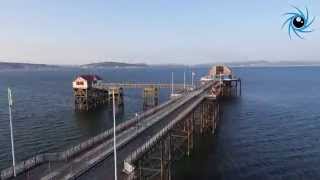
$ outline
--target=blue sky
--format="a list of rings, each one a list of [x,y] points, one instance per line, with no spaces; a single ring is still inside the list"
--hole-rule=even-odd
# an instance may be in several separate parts
[[[281,30],[281,26],[284,20],[283,13],[293,11],[292,5],[302,8],[308,6],[312,16],[320,17],[320,0],[293,0],[289,1],[273,0],[264,1],[260,0],[245,0],[241,1],[231,0],[217,1],[219,0],[195,1],[165,0],[161,1],[153,0],[120,0],[116,1],[80,0],[57,0],[53,1],[29,0],[9,0],[0,2],[0,21],[1,25],[0,38],[0,61],[60,64],[79,64],[111,60],[126,62],[143,62],[156,64],[163,63],[183,63],[187,64],[210,63],[225,61],[269,60],[273,61],[288,60],[320,60],[320,19],[316,20],[312,28],[316,31],[305,35],[305,40],[295,39],[289,40],[286,30]]]

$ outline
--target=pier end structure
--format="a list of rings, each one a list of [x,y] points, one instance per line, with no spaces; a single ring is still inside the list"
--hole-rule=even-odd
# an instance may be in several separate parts
[[[102,78],[96,75],[80,75],[76,77],[76,78],[72,83],[72,84],[74,95],[75,110],[82,111],[88,111],[94,109],[99,106],[102,105],[106,104],[109,100],[109,93],[107,89],[97,89],[93,87],[96,85],[102,83]]]
[[[124,105],[124,88],[130,89],[131,88],[143,88],[143,110],[147,110],[156,106],[159,104],[159,93],[160,87],[166,88],[170,87],[166,84],[146,83],[127,83],[123,84],[119,83],[107,83],[103,82],[99,76],[95,75],[80,75],[72,82],[75,100],[75,110],[83,111],[87,111],[92,110],[99,106],[99,105],[108,104],[112,103],[112,94],[115,93],[115,101],[117,106],[121,106]]]
[[[206,76],[202,77],[200,81],[202,85],[206,84],[209,82],[213,81],[220,82],[220,89],[219,96],[224,97],[241,96],[242,92],[241,81],[242,80],[234,75],[232,69],[225,65],[216,65],[211,68]]]

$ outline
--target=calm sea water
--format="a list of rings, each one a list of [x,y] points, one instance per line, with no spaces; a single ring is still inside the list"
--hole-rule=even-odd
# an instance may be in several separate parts
[[[204,139],[201,147],[197,149],[195,155],[191,158],[187,158],[179,163],[179,168],[178,174],[179,179],[188,179],[249,180],[266,179],[275,180],[320,179],[320,85],[320,67],[291,67],[289,68],[247,68],[235,69],[236,73],[242,78],[243,86],[243,96],[239,98],[223,103],[223,117],[216,136]]]
[[[242,97],[223,102],[223,117],[216,135],[203,138],[201,145],[195,151],[192,157],[183,159],[177,163],[177,179],[216,179],[221,180],[246,179],[320,179],[320,93],[320,67],[284,67],[280,68],[234,68],[235,73],[242,78],[243,86]],[[14,123],[17,158],[21,160],[39,152],[60,150],[92,136],[112,126],[110,113],[107,109],[93,114],[78,114],[73,111],[73,100],[71,82],[77,74],[90,71],[70,70],[64,71],[38,72],[0,72],[0,168],[10,165],[10,141],[6,89],[8,85],[12,86],[15,102]],[[102,76],[106,81],[115,81],[170,82],[171,71],[175,72],[176,81],[182,82],[184,69],[115,69],[113,70],[98,70],[89,73],[96,73]],[[120,122],[132,116],[136,111],[142,111],[141,90],[125,91],[125,103],[124,112],[117,117]],[[196,69],[198,77],[207,73],[208,68]],[[168,91],[162,90],[160,101],[167,100]]]

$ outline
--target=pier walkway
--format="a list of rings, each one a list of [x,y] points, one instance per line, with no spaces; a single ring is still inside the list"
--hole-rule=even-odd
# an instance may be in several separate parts
[[[172,87],[177,90],[181,90],[185,89],[190,90],[192,87],[192,85],[188,84],[181,84],[159,83],[102,83],[94,85],[94,88],[101,89],[107,89],[111,87],[120,87],[126,89],[134,88],[135,89],[139,88],[141,89],[150,87],[163,88],[170,88]]]

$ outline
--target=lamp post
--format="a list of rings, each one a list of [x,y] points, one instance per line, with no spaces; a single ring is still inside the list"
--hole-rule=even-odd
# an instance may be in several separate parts
[[[194,78],[195,74],[192,70],[192,89],[194,89]]]
[[[12,97],[12,93],[10,88],[8,88],[8,97],[9,113],[10,128],[11,142],[12,157],[13,169],[13,173],[15,178],[16,176],[16,171],[15,162],[15,158],[14,141],[13,133],[12,116],[12,108],[13,104]]]
[[[186,89],[186,79],[185,70],[184,73],[184,92]]]
[[[114,154],[114,168],[115,180],[117,180],[117,161],[116,146],[116,119],[115,115],[116,117],[115,110],[116,112],[115,107],[115,90],[113,89],[112,97],[113,101],[113,138]]]
[[[173,88],[174,79],[173,81],[174,76],[172,71],[171,76],[171,95],[173,95],[174,91],[174,86]]]

